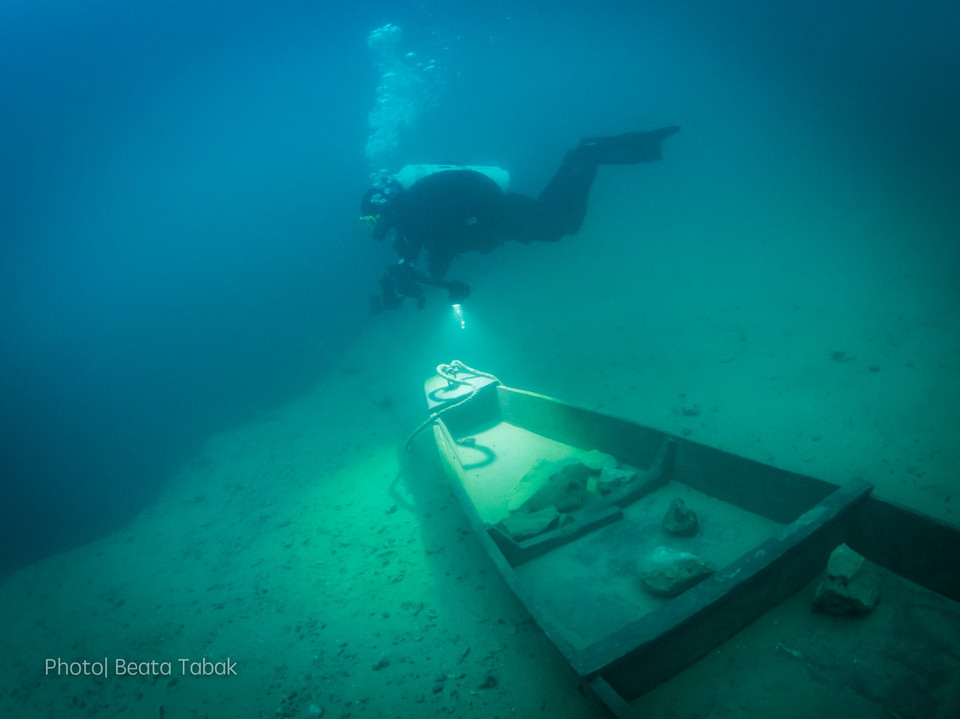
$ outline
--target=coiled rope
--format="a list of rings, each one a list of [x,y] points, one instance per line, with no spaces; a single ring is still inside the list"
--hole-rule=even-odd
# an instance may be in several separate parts
[[[404,450],[409,450],[411,444],[418,435],[446,412],[462,405],[476,397],[481,388],[469,381],[470,379],[483,378],[489,379],[500,385],[500,380],[492,374],[479,371],[467,366],[458,360],[454,360],[450,363],[437,365],[436,374],[448,382],[448,390],[458,386],[466,386],[471,388],[470,393],[452,403],[432,412],[410,435],[404,445]],[[468,379],[461,379],[457,376],[460,372],[471,375]]]

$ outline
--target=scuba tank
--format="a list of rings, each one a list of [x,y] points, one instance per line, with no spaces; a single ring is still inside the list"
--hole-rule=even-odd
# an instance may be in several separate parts
[[[418,164],[414,165],[407,165],[394,175],[393,179],[397,181],[405,190],[410,188],[415,183],[426,176],[436,173],[451,170],[468,170],[481,173],[496,183],[503,193],[507,193],[509,189],[509,172],[501,168],[492,166],[470,166],[446,164]]]

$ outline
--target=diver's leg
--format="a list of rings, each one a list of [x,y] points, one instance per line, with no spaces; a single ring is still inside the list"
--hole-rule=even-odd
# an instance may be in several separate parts
[[[531,238],[542,241],[555,241],[564,235],[574,234],[579,231],[586,214],[590,191],[596,175],[598,164],[593,157],[593,151],[581,146],[568,152],[557,172],[541,193],[537,201],[536,216],[537,220],[528,231]]]
[[[546,189],[539,200],[517,193],[508,193],[503,197],[502,208],[502,215],[499,219],[499,236],[525,244],[535,241],[558,241],[564,234],[564,218],[560,216],[565,214],[565,210],[558,213],[553,208],[563,206],[563,201],[558,197],[546,203],[542,201]],[[570,194],[579,196],[589,193],[590,178],[585,189],[578,192],[570,190]],[[558,186],[558,194],[571,185],[567,183],[550,183]]]
[[[538,198],[537,219],[528,232],[532,239],[554,241],[564,235],[575,234],[580,228],[585,217],[591,188],[598,166],[602,164],[633,164],[655,161],[661,159],[660,143],[681,128],[672,126],[649,132],[635,132],[617,136],[597,138],[585,138],[580,145],[567,153],[561,167]]]

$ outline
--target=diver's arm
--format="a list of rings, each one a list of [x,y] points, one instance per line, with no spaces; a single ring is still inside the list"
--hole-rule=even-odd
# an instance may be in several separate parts
[[[396,280],[398,294],[409,297],[421,297],[420,286],[428,286],[447,290],[451,303],[460,302],[468,297],[470,293],[470,287],[462,282],[455,280],[445,280],[433,277],[420,271],[411,263],[402,260],[391,268],[389,274]]]
[[[415,239],[411,239],[405,235],[398,234],[393,245],[400,258],[400,264],[415,265],[421,252],[422,246],[422,242]]]

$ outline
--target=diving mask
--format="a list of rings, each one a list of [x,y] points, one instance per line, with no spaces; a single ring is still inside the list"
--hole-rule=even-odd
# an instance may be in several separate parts
[[[372,230],[376,228],[379,223],[381,219],[381,215],[379,214],[362,215],[359,219],[367,228]]]

